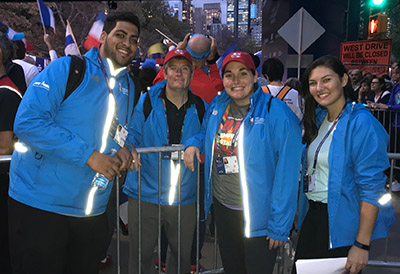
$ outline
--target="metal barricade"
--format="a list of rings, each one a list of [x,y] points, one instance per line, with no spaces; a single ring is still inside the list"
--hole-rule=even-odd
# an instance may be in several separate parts
[[[389,139],[388,150],[389,153],[400,153],[400,140],[399,142],[400,134],[399,130],[400,128],[400,110],[388,109],[379,109],[369,108],[372,114],[379,120],[386,130],[389,135]]]
[[[197,168],[197,184],[196,215],[196,241],[197,245],[196,252],[196,273],[220,273],[224,270],[221,268],[217,268],[217,246],[216,231],[215,234],[213,264],[213,270],[200,271],[199,266],[199,256],[200,252],[199,248],[200,234],[200,230],[199,226],[200,222],[200,164],[198,161]],[[139,160],[141,154],[158,153],[158,199],[160,202],[161,192],[161,172],[162,152],[178,152],[178,159],[180,159],[184,149],[184,145],[173,145],[175,146],[152,147],[138,148],[136,149],[139,155]],[[181,177],[182,169],[179,167],[178,186],[178,232],[178,273],[180,273],[181,235],[181,230],[180,232],[181,224]],[[141,224],[141,170],[139,167],[138,174],[138,205],[139,227],[138,231],[139,241],[139,266],[138,273],[141,274],[141,235],[142,237]],[[159,266],[158,273],[161,274],[161,202],[158,205],[158,245],[157,250]],[[182,161],[177,161],[180,166]]]

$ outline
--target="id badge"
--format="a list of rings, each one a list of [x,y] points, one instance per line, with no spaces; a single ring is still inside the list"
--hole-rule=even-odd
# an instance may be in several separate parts
[[[234,174],[239,173],[238,161],[236,156],[225,156],[227,157],[223,157],[224,166],[226,174]]]
[[[178,159],[178,151],[173,151],[175,152],[162,152],[161,154],[161,158],[164,160],[173,160],[177,161]],[[175,144],[169,145],[165,144],[162,146],[178,146]],[[181,152],[181,159],[182,161],[184,157],[184,153],[182,152]]]
[[[312,174],[310,175],[305,175],[303,178],[303,192],[307,193],[308,192],[314,192],[316,189],[316,174]]]
[[[126,139],[128,134],[128,130],[123,126],[120,124],[117,117],[114,117],[110,128],[109,133],[110,137],[121,147],[123,147],[125,144]]]
[[[226,174],[225,171],[224,161],[222,157],[216,157],[215,159],[215,163],[216,169],[218,174],[221,175]]]

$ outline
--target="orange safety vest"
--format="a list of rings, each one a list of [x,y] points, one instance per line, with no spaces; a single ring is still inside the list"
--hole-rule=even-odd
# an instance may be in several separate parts
[[[285,99],[284,98],[287,94],[292,88],[290,87],[285,85],[285,86],[281,88],[281,89],[277,94],[275,97],[281,100]],[[261,87],[263,91],[264,92],[268,94],[272,94],[271,93],[269,89],[268,86],[263,86]]]

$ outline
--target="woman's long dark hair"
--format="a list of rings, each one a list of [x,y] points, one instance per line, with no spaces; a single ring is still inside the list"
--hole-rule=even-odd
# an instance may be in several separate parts
[[[303,143],[308,145],[314,140],[318,133],[318,129],[316,124],[316,120],[315,111],[318,105],[310,93],[309,88],[309,78],[313,70],[318,67],[322,66],[330,69],[336,73],[341,79],[347,73],[346,69],[339,59],[333,56],[323,56],[314,61],[306,70],[302,78],[302,85],[303,93],[305,96],[305,111],[303,119],[304,129]],[[352,88],[350,78],[344,88],[344,94],[346,99],[349,98],[352,100],[356,100],[357,96]]]

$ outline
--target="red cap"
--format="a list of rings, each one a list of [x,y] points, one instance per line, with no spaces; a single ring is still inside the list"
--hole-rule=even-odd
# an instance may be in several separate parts
[[[164,59],[164,65],[171,59],[177,57],[177,56],[181,56],[188,60],[191,64],[192,63],[192,59],[190,54],[187,50],[183,49],[175,49],[168,52]]]
[[[223,62],[222,69],[223,72],[226,66],[229,62],[236,61],[241,63],[249,69],[254,71],[256,70],[255,65],[253,59],[250,55],[249,53],[243,52],[233,52],[226,56]]]

